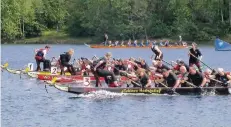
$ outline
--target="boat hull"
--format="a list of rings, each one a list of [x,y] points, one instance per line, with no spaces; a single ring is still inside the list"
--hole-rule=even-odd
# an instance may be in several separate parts
[[[60,90],[76,94],[85,94],[91,92],[98,91],[102,90],[116,93],[135,94],[169,94],[170,91],[169,88],[162,87],[150,88],[129,88],[131,87],[123,88],[112,88],[90,87],[86,87],[70,86],[66,86],[56,85],[55,87]],[[218,95],[229,95],[231,91],[231,88],[229,87],[206,87],[202,89],[200,88],[184,87],[180,87],[182,88],[176,88],[175,92],[178,94],[183,95],[198,95],[207,92],[214,93]]]

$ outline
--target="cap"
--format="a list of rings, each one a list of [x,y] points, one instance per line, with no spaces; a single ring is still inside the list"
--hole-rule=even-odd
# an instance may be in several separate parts
[[[219,73],[224,71],[224,69],[223,68],[219,68],[217,69]]]

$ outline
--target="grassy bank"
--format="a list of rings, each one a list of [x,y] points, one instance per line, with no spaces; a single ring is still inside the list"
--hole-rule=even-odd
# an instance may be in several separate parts
[[[49,30],[51,31],[46,31],[42,32],[42,36],[33,38],[28,38],[20,40],[17,40],[13,43],[16,44],[77,44],[90,43],[91,41],[91,39],[90,38],[86,38],[85,36],[85,38],[81,37],[77,38],[70,37],[68,34],[63,31],[56,32],[55,30]]]

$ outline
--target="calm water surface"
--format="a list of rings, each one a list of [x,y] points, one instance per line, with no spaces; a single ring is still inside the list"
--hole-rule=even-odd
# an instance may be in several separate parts
[[[176,127],[180,126],[187,127],[231,127],[231,96],[145,96],[124,96],[120,94],[115,94],[104,92],[94,93],[96,94],[82,96],[77,98],[76,95],[71,94],[56,90],[56,89],[48,86],[48,94],[44,87],[44,83],[35,79],[30,79],[23,75],[21,79],[18,75],[10,74],[4,71],[1,76],[1,87],[2,117],[2,126],[7,127],[158,127]],[[83,46],[69,45],[53,45],[48,55],[48,59],[54,56],[59,56],[59,54],[64,52],[71,48],[75,49],[75,58],[83,56],[91,58],[94,55],[100,56],[109,51],[113,52],[113,57],[118,58],[141,57],[149,60],[151,55],[151,51],[147,49],[117,49],[113,50],[107,49],[91,49]],[[2,45],[1,49],[2,55],[1,62],[9,62],[9,67],[18,69],[23,68],[28,62],[34,62],[34,56],[33,52],[35,48],[43,47],[45,45]],[[231,52],[215,52],[212,47],[201,47],[203,55],[203,61],[212,67],[222,67],[226,70],[231,71]],[[169,50],[163,49],[164,55],[166,61],[176,60],[178,57],[187,61],[187,49],[173,50]]]

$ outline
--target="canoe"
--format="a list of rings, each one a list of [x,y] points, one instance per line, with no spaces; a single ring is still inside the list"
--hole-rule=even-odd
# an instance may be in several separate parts
[[[79,94],[86,94],[91,92],[100,91],[106,91],[116,93],[133,94],[131,95],[142,94],[168,94],[169,92],[169,88],[162,87],[148,88],[134,88],[130,87],[124,88],[119,87],[115,88],[109,87],[105,88],[99,87],[82,87],[76,86],[70,85],[72,86],[59,85],[55,85],[55,88],[60,89],[58,90],[65,91],[70,93]],[[205,93],[214,93],[217,95],[229,95],[231,92],[231,87],[204,87],[203,89],[199,88],[186,87],[182,87],[180,88],[176,88],[175,92],[178,94],[183,95],[199,95]]]
[[[26,74],[31,77],[33,78],[37,78],[39,74],[40,75],[47,76],[51,75],[56,76],[60,75],[60,73],[54,74],[56,75],[52,74],[50,73],[52,72],[42,71],[27,71],[23,69],[24,70],[18,70],[9,68],[5,68],[5,71],[6,69],[9,73],[16,74]],[[68,72],[66,72],[65,75],[72,75]]]
[[[111,46],[97,45],[87,45],[88,47],[93,48],[108,48],[112,49],[125,48],[125,49],[128,48],[136,48],[140,49],[147,48],[151,48],[151,46]],[[175,49],[181,49],[188,48],[188,46],[177,45],[173,46],[174,45],[170,46],[159,46],[160,48]]]
[[[30,71],[26,73],[29,74],[27,75],[33,78],[37,78],[42,77],[44,78],[44,81],[47,77],[50,78],[51,81],[52,77],[59,76],[60,76],[61,73],[59,72],[56,74],[52,74],[51,72],[39,71],[40,72],[36,71]],[[66,76],[70,76],[71,74],[68,72],[65,73]]]

